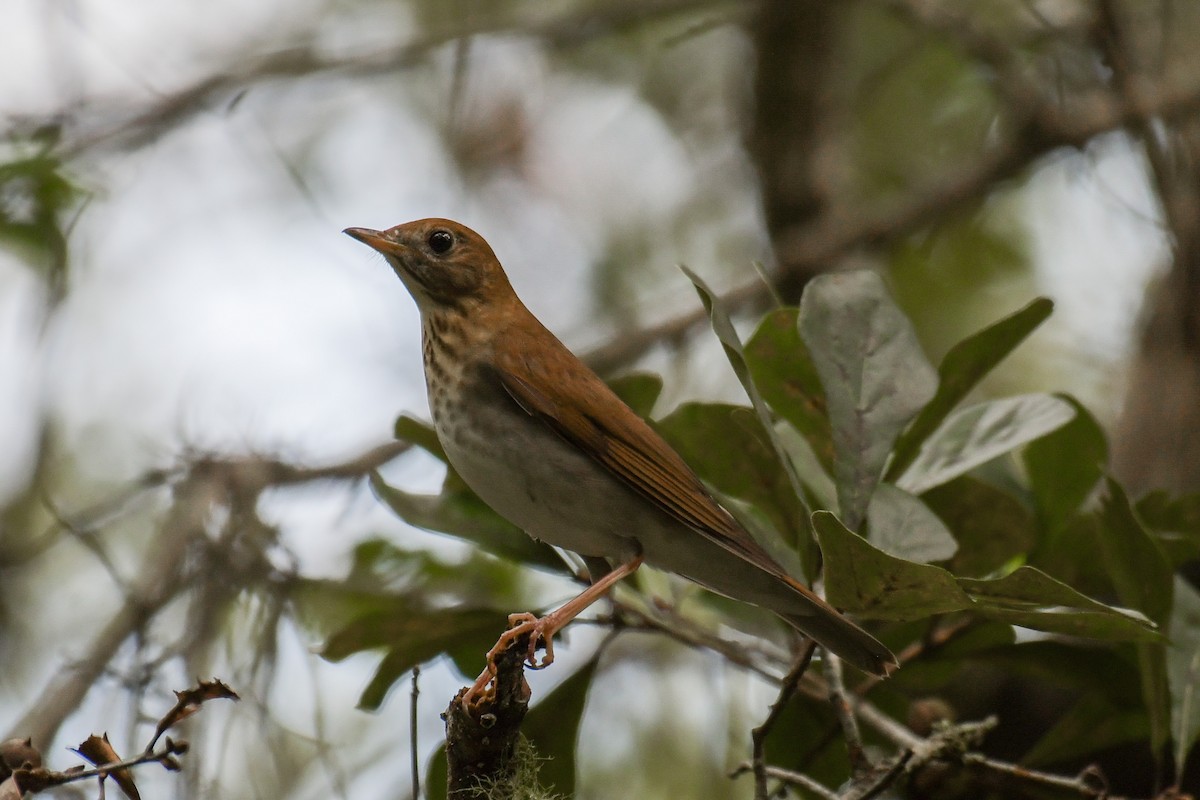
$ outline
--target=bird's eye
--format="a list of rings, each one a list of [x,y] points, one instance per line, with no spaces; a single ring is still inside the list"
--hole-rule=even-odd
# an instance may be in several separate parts
[[[454,242],[454,238],[450,232],[443,229],[439,229],[430,233],[427,238],[427,244],[434,253],[439,255],[444,254],[451,248]]]

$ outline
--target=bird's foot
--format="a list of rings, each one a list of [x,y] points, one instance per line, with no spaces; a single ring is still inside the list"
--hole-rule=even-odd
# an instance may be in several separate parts
[[[526,612],[509,615],[508,622],[510,626],[486,655],[486,668],[462,697],[461,703],[469,709],[495,698],[494,680],[497,673],[496,660],[523,636],[529,636],[525,662],[531,669],[540,670],[550,665],[554,660],[552,638],[558,629],[554,626],[559,621],[553,614],[542,617]],[[546,653],[539,663],[536,652],[540,642],[544,646]]]

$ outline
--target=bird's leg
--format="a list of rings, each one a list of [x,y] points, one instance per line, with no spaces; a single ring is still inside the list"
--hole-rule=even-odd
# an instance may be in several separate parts
[[[552,639],[557,633],[591,605],[605,595],[618,582],[636,571],[643,561],[643,555],[639,555],[605,575],[576,596],[552,612],[540,618],[528,612],[509,615],[509,628],[486,654],[486,667],[462,699],[463,706],[472,707],[487,695],[487,688],[496,674],[495,659],[522,636],[529,635],[529,641],[526,662],[531,669],[542,669],[551,664],[554,659]],[[539,664],[535,651],[539,641],[543,643],[546,653]]]

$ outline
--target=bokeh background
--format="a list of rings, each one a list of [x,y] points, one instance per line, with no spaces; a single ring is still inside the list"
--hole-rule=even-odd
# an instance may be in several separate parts
[[[904,0],[713,2],[702,0],[300,0],[220,1],[6,0],[0,11],[0,731],[37,731],[51,754],[104,728],[121,751],[137,750],[153,717],[196,675],[219,675],[245,696],[242,705],[206,709],[185,776],[147,776],[142,795],[252,797],[405,796],[412,745],[422,765],[441,739],[440,711],[464,678],[446,660],[429,663],[420,676],[418,742],[409,742],[409,697],[397,688],[377,713],[354,708],[378,661],[366,653],[332,664],[316,655],[322,639],[289,589],[296,580],[346,580],[361,542],[382,539],[444,567],[476,559],[464,544],[408,527],[376,500],[364,477],[371,465],[408,491],[437,491],[442,468],[421,452],[365,463],[359,457],[389,443],[399,414],[426,415],[416,310],[383,261],[339,232],[437,215],[462,220],[490,240],[523,298],[548,326],[608,375],[641,368],[665,375],[661,412],[690,397],[739,399],[739,388],[710,334],[681,262],[721,289],[746,325],[776,297],[793,304],[807,279],[825,270],[880,269],[935,360],[956,340],[1043,294],[1056,300],[1056,314],[987,386],[988,391],[1069,390],[1108,427],[1115,473],[1133,488],[1200,488],[1200,50],[1200,4],[1175,0]],[[749,797],[749,783],[726,780],[771,689],[718,660],[662,641],[614,645],[583,717],[578,768],[579,797]],[[539,573],[490,566],[517,609],[566,597],[571,584]],[[599,642],[599,632],[579,629],[562,650],[563,668],[533,677],[535,692],[548,690]],[[197,554],[165,534],[199,529],[221,558]],[[692,702],[714,690],[721,703]]]

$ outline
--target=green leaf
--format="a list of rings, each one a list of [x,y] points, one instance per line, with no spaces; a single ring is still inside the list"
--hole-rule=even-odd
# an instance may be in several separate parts
[[[568,570],[561,557],[549,546],[536,541],[498,515],[468,489],[444,489],[441,495],[422,495],[409,493],[387,485],[376,472],[371,477],[371,485],[377,496],[408,523],[429,530],[448,534],[476,544],[489,553],[524,564],[562,573]]]
[[[950,413],[977,385],[993,369],[1051,314],[1054,305],[1048,298],[1038,298],[1020,310],[967,337],[948,351],[938,368],[939,383],[936,395],[921,411],[912,424],[897,440],[892,461],[887,471],[887,480],[895,482],[912,463],[924,442]]]
[[[915,494],[921,494],[967,472],[973,468],[1050,432],[1069,422],[1074,417],[1074,408],[1068,403],[1051,395],[1030,394],[979,403],[962,409],[950,416],[934,434],[925,441],[918,456],[897,481],[897,485]]]
[[[1106,481],[1107,494],[1102,503],[1099,541],[1101,553],[1118,595],[1122,602],[1140,611],[1165,628],[1172,608],[1173,572],[1163,553],[1136,516],[1122,487],[1109,477]]]
[[[844,527],[835,516],[826,512],[814,513],[814,525],[825,561],[826,591],[831,604],[870,618],[910,621],[937,614],[968,609],[990,619],[1039,630],[1113,640],[1162,641],[1151,623],[1138,612],[1108,606],[1091,599],[1034,568],[1023,567],[1002,578],[991,580],[959,578],[936,566],[911,562],[884,553]]]
[[[809,283],[802,298],[798,319],[799,334],[807,346],[825,392],[835,454],[835,473],[841,514],[851,529],[860,527],[869,501],[898,434],[936,393],[937,378],[920,347],[911,324],[891,299],[878,275],[867,271],[821,275]]]
[[[825,393],[814,365],[797,327],[798,308],[780,308],[766,314],[745,346],[745,357],[754,382],[771,408],[805,438],[825,469],[832,470],[834,461],[832,436],[826,406]]]
[[[807,538],[805,528],[806,510],[779,464],[776,453],[758,419],[748,408],[728,404],[684,403],[655,424],[656,428],[702,478],[719,492],[750,504],[767,517],[788,546],[795,551]]]
[[[1178,567],[1187,562],[1200,558],[1200,492],[1173,498],[1162,490],[1148,493],[1136,503],[1136,514],[1151,531],[1170,560],[1173,567]]]
[[[952,557],[959,546],[944,523],[919,498],[890,484],[880,483],[870,499],[867,514],[871,543],[885,552],[911,561],[924,562],[943,561]]]
[[[394,427],[394,435],[396,439],[409,442],[420,447],[436,457],[444,463],[448,463],[448,459],[437,435],[435,428],[427,422],[404,413],[396,421]]]
[[[413,668],[469,641],[485,650],[507,627],[507,613],[493,609],[459,608],[430,610],[413,606],[369,614],[352,622],[330,639],[321,652],[322,657],[336,662],[354,653],[385,646],[387,651],[369,684],[360,697],[359,708],[376,710],[382,703],[390,687]]]
[[[1052,532],[1058,531],[1090,495],[1102,477],[1107,458],[1107,442],[1103,430],[1093,416],[1072,397],[1059,396],[1075,409],[1075,417],[1057,430],[1029,444],[1022,454],[1035,504],[1045,530]]]
[[[1171,724],[1177,784],[1181,780],[1188,756],[1200,734],[1200,594],[1184,579],[1175,577],[1174,602],[1170,622],[1170,645],[1167,655],[1167,667],[1171,701]]]
[[[63,162],[49,152],[54,142],[39,143],[37,153],[0,164],[0,245],[8,245],[39,270],[52,285],[62,287],[67,265],[67,238],[63,220],[83,192],[63,175]]]
[[[922,494],[922,499],[950,529],[959,546],[948,567],[956,575],[983,576],[1025,559],[1035,542],[1035,521],[1029,510],[1013,496],[1002,490],[970,476],[962,476]]]
[[[771,446],[777,463],[787,479],[792,492],[800,505],[805,506],[803,487],[786,451],[776,434],[771,413],[753,380],[747,365],[742,344],[736,330],[718,298],[701,278],[683,265],[682,270],[693,283],[710,318],[712,327],[720,342],[730,364],[746,393]],[[807,529],[803,529],[802,539],[798,544],[797,551],[803,560],[807,557],[809,535]],[[806,509],[802,519],[807,520],[809,516]]]
[[[936,566],[914,563],[886,554],[849,530],[832,514],[824,511],[813,514],[814,526],[823,556],[827,598],[835,606],[869,618],[907,621],[964,609],[973,604],[949,572]]]
[[[661,393],[663,386],[662,378],[657,374],[645,372],[634,372],[609,380],[608,384],[615,394],[640,416],[644,418],[649,417]]]
[[[1153,623],[1137,611],[1110,606],[1091,599],[1064,583],[1033,567],[1024,566],[1001,578],[990,580],[959,578],[957,583],[973,598],[975,611],[988,618],[1036,630],[1104,640],[1155,642],[1161,647],[1162,637],[1155,631]]]
[[[776,425],[776,434],[788,455],[798,476],[807,491],[807,497],[811,508],[836,511],[838,506],[836,486],[808,440],[786,421],[780,420]]]
[[[1106,480],[1107,495],[1102,505],[1099,530],[1099,548],[1118,596],[1122,602],[1144,613],[1165,629],[1168,624],[1173,602],[1173,572],[1164,554],[1136,517],[1124,491],[1118,483],[1110,478]],[[1145,705],[1150,718],[1151,748],[1157,760],[1170,737],[1171,701],[1165,649],[1160,645],[1138,645],[1137,652]]]

